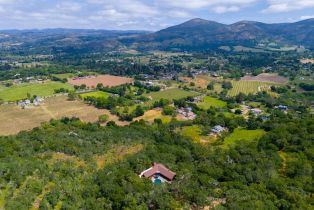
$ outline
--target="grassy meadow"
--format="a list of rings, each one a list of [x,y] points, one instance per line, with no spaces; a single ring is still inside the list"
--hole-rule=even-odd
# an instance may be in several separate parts
[[[202,135],[202,130],[200,126],[196,125],[191,125],[193,126],[187,126],[180,128],[182,129],[176,130],[182,135],[191,139],[192,139],[193,142],[198,143],[203,143],[207,144],[210,143],[214,143],[216,140],[217,139],[209,136]]]
[[[96,92],[92,92],[80,94],[80,97],[83,99],[87,97],[103,98],[108,98],[111,94],[106,92],[100,91],[94,91]]]
[[[46,99],[44,104],[38,107],[34,107],[26,109],[22,109],[17,106],[12,104],[0,106],[0,121],[6,123],[0,123],[0,135],[9,135],[16,134],[21,131],[25,130],[29,130],[35,127],[39,127],[41,123],[49,121],[51,119],[59,119],[66,116],[69,117],[76,117],[80,118],[83,122],[94,122],[98,121],[98,116],[105,114],[109,116],[109,120],[115,121],[119,125],[125,125],[129,123],[119,121],[118,117],[111,114],[108,110],[102,109],[98,109],[92,106],[85,104],[80,101],[68,101],[66,96],[57,96]]]
[[[50,96],[54,95],[54,90],[57,89],[64,88],[69,90],[73,90],[72,86],[67,84],[56,82],[48,82],[44,83],[36,83],[32,84],[32,83],[28,84],[16,85],[6,88],[0,88],[0,99],[4,100],[5,101],[12,101],[12,102],[27,98],[27,94],[41,96]]]
[[[162,119],[160,120],[164,123],[169,123],[172,119],[172,117],[170,116],[166,116],[162,114],[162,110],[160,109],[155,109],[151,110],[148,110],[144,115],[134,119],[134,121],[138,120],[142,120],[143,119],[145,121],[152,122],[156,119]]]
[[[266,133],[265,131],[260,129],[258,130],[251,130],[241,129],[237,128],[228,136],[224,139],[224,142],[223,147],[231,146],[232,145],[237,141],[250,141],[261,138]]]
[[[152,92],[144,95],[144,96],[153,98],[149,102],[150,104],[155,103],[153,102],[158,101],[163,98],[163,99],[167,99],[169,100],[185,98],[189,96],[193,96],[192,97],[199,95],[199,93],[192,91],[188,91],[176,88],[171,88],[173,89],[168,89],[164,91],[156,92]]]
[[[76,75],[73,73],[65,73],[63,74],[55,74],[51,75],[53,76],[60,79],[66,79],[74,77]]]
[[[225,107],[227,104],[227,103],[221,100],[214,98],[210,96],[205,96],[203,99],[203,101],[197,104],[199,107],[205,110],[209,109],[210,107],[221,108]]]

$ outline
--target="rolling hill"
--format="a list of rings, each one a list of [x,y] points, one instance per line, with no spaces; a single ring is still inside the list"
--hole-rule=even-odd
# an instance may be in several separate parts
[[[144,51],[149,50],[180,51],[195,51],[212,49],[216,49],[222,46],[237,46],[267,48],[279,48],[283,46],[303,46],[310,49],[314,49],[314,19],[310,19],[293,23],[268,24],[259,22],[249,21],[242,21],[229,25],[207,20],[196,18],[175,26],[170,27],[156,32],[138,31],[115,31],[105,30],[59,29],[29,30],[16,30],[0,31],[0,49],[19,52],[23,51],[29,53],[40,53],[45,54],[50,53],[54,54],[63,53],[79,53],[79,54],[110,51],[117,51],[129,48]]]
[[[133,48],[144,50],[150,50],[154,49],[163,50],[204,50],[218,47],[224,45],[234,46],[241,45],[249,47],[264,46],[270,44],[277,46],[280,45],[303,45],[308,48],[314,48],[314,19],[310,19],[294,23],[268,24],[251,21],[242,21],[228,25],[212,21],[205,20],[197,18],[198,19],[193,19],[179,25],[173,26],[154,33],[136,36],[131,38],[121,39],[121,42]]]

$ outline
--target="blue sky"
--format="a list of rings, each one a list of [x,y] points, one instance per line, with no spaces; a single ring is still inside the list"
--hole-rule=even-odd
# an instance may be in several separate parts
[[[293,22],[314,17],[314,0],[0,0],[0,29],[12,29],[49,28],[70,28],[121,29],[125,30],[129,29],[150,30],[157,30],[189,20],[197,17],[224,23],[233,23],[242,20],[251,20],[269,23],[288,22]]]

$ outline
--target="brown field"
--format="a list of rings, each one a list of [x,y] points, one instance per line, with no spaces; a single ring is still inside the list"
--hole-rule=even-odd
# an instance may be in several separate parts
[[[38,107],[34,107],[26,109],[22,109],[14,104],[4,105],[0,106],[0,135],[12,135],[24,130],[30,130],[41,125],[41,123],[49,121],[51,119],[59,119],[63,117],[76,117],[80,118],[83,122],[96,122],[99,116],[105,114],[109,115],[109,120],[113,120],[119,125],[126,125],[126,123],[119,121],[117,116],[113,115],[112,116],[108,110],[103,110],[97,109],[92,106],[87,105],[79,101],[68,101],[65,96],[60,96],[56,97],[52,97],[47,99],[44,104]]]
[[[163,123],[167,123],[171,122],[172,118],[171,116],[166,116],[162,114],[162,109],[158,108],[150,110],[148,110],[144,115],[133,119],[133,121],[138,121],[143,120],[148,122],[152,122],[156,119],[161,119]]]
[[[216,82],[214,86],[214,91],[217,92],[221,92],[222,90],[221,86],[218,82],[222,80],[219,78],[212,77],[205,75],[198,75],[193,79],[189,77],[180,77],[179,79],[186,83],[190,83],[193,82],[195,83],[195,87],[198,88],[203,89],[207,89],[207,85],[211,82],[215,81]]]
[[[100,82],[104,86],[112,87],[121,85],[125,84],[129,84],[133,82],[133,79],[131,78],[123,77],[108,75],[100,75],[98,76],[93,76],[86,78],[77,79],[73,78],[69,80],[69,83],[73,85],[80,85],[84,84],[88,87],[96,87]]]
[[[314,59],[302,59],[299,61],[303,64],[314,64]]]
[[[248,75],[241,78],[242,81],[256,81],[261,82],[276,83],[280,83],[282,84],[288,82],[288,78],[283,77],[276,74],[263,73],[257,76],[250,76]]]

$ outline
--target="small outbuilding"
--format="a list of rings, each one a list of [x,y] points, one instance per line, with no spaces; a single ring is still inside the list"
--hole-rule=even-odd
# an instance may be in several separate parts
[[[177,174],[173,172],[166,167],[162,164],[158,163],[154,163],[152,167],[148,169],[143,171],[139,176],[151,179],[152,182],[156,184],[167,183],[171,183],[176,175]]]
[[[226,131],[226,128],[223,127],[219,125],[214,126],[211,130],[212,132],[216,134],[220,134],[225,131]]]

